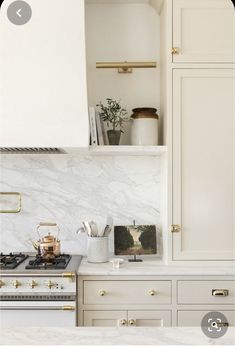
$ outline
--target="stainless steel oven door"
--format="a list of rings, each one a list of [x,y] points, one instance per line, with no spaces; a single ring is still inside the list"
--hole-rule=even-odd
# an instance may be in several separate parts
[[[0,327],[76,327],[76,301],[34,301],[36,302],[28,301],[0,301]]]

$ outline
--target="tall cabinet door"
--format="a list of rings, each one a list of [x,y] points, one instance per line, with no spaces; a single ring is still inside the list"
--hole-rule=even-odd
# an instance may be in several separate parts
[[[232,1],[230,0],[173,0],[173,47],[178,48],[179,54],[173,54],[173,61],[177,63],[189,62],[192,63],[233,63],[235,60],[234,47],[235,43],[235,31],[234,27],[235,23],[235,13]]]
[[[235,88],[234,71],[230,69],[180,69],[173,72],[173,88],[174,92],[173,99],[173,213],[172,217],[173,223],[181,225],[181,230],[172,234],[174,260],[235,260],[234,238],[235,234],[235,130],[234,96]]]

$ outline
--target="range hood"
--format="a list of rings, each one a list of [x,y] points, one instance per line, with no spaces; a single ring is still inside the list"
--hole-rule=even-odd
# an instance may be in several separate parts
[[[15,25],[8,17],[8,10],[13,1],[5,0],[1,6],[0,15],[0,145],[2,153],[28,152],[33,153],[63,153],[89,147],[89,126],[86,73],[84,1],[78,0],[49,0],[27,0],[27,4],[31,7],[33,17],[24,25]]]

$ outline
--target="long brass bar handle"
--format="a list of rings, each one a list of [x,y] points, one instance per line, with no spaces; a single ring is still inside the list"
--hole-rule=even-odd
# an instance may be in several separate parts
[[[222,297],[222,296],[224,297],[229,295],[229,290],[227,289],[212,289],[212,296],[218,296]]]
[[[64,311],[75,311],[75,307],[71,306],[63,306],[62,309]]]

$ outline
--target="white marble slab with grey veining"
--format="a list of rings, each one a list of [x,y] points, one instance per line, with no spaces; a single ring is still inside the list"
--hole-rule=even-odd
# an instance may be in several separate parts
[[[171,276],[178,275],[182,276],[185,275],[194,275],[203,276],[207,275],[230,276],[235,276],[235,269],[233,265],[227,266],[219,266],[213,265],[209,266],[199,265],[201,264],[187,266],[179,265],[166,265],[153,259],[152,260],[146,259],[142,262],[130,263],[126,259],[119,269],[114,269],[112,263],[109,262],[105,263],[88,263],[86,258],[83,258],[78,270],[78,275],[105,275],[116,276],[120,275],[129,276],[134,275],[138,276],[151,275],[158,275],[163,276],[167,275]]]
[[[85,345],[235,345],[235,328],[230,328],[223,337],[216,339],[212,339],[205,336],[202,332],[200,328],[143,328],[137,327],[125,328],[99,328],[93,327],[91,328],[82,327],[78,328],[21,328],[1,329],[0,345]]]
[[[22,193],[22,211],[17,214],[0,214],[1,235],[0,240],[0,251],[6,252],[13,251],[32,251],[31,239],[37,239],[36,227],[39,222],[46,221],[57,222],[61,229],[60,235],[62,251],[74,254],[86,254],[86,237],[82,235],[78,236],[76,231],[84,220],[94,220],[102,227],[104,227],[107,215],[112,215],[115,224],[132,224],[134,218],[138,224],[157,224],[160,228],[162,224],[161,205],[161,190],[162,186],[160,157],[131,157],[113,156],[97,157],[86,153],[74,155],[0,155],[0,191],[10,192],[15,191]],[[113,237],[110,236],[110,250],[113,251]]]

